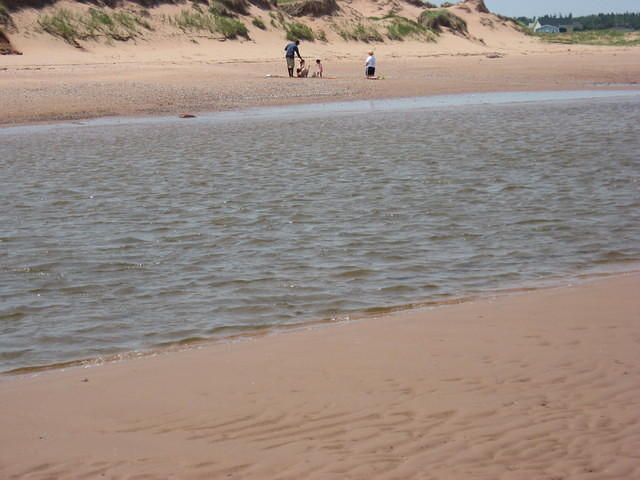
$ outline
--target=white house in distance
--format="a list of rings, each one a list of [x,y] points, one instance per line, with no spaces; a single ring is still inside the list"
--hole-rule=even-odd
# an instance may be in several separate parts
[[[537,33],[560,33],[560,28],[556,26],[550,25],[544,25],[534,31]]]
[[[534,22],[530,23],[527,27],[536,33],[560,33],[560,28],[552,25],[541,25],[537,19],[534,19]]]
[[[528,24],[528,28],[534,32],[538,31],[536,30],[542,27],[542,26],[537,19],[534,18],[534,22]]]

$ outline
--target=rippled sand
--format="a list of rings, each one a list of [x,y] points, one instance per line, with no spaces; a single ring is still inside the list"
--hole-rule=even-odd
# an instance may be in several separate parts
[[[638,273],[570,287],[551,289],[368,321],[308,330],[91,368],[49,373],[34,377],[4,378],[0,381],[0,477],[15,479],[171,478],[184,479],[252,478],[269,479],[442,479],[446,478],[503,479],[604,479],[637,478],[640,474],[637,452],[640,446],[640,372],[637,360],[640,338],[638,326],[640,277]]]

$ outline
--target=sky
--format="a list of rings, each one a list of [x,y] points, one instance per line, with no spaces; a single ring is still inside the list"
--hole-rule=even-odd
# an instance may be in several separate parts
[[[546,14],[558,14],[567,15],[571,13],[575,16],[582,16],[600,13],[609,13],[640,12],[640,0],[484,0],[487,7],[491,12],[507,16],[514,17],[524,16],[529,18],[542,16]]]

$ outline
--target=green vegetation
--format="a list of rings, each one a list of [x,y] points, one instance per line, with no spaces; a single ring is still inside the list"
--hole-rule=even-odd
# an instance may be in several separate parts
[[[38,20],[40,27],[46,32],[50,34],[61,38],[72,45],[78,46],[77,40],[83,38],[82,33],[78,30],[79,23],[75,15],[70,11],[64,8],[59,8],[54,11],[52,15],[43,15]]]
[[[401,41],[408,37],[416,38],[416,39],[428,41],[435,41],[435,34],[430,28],[406,17],[399,16],[393,13],[391,13],[382,18],[374,17],[369,17],[369,20],[384,22],[384,26],[387,30],[386,34],[389,39]]]
[[[378,30],[375,25],[367,24],[361,22],[355,23],[357,24],[345,23],[341,25],[336,25],[335,28],[336,32],[345,40],[354,40],[368,43],[371,42],[380,42],[384,41],[384,37]]]
[[[247,0],[216,0],[220,3],[226,7],[233,12],[236,12],[244,15],[248,13],[249,4]]]
[[[292,17],[298,17],[311,16],[316,18],[331,15],[340,8],[335,0],[297,0],[295,1],[279,2],[278,6],[284,13]]]
[[[208,12],[215,16],[225,16],[230,17],[235,16],[235,13],[231,11],[221,2],[213,0],[209,5]],[[197,12],[204,14],[204,13],[197,3],[192,4],[192,6]]]
[[[248,30],[245,24],[235,19],[226,17],[216,17],[216,27],[217,31],[221,33],[225,38],[230,39],[234,39],[238,37],[249,39]]]
[[[465,20],[450,12],[445,10],[424,10],[418,18],[418,22],[428,28],[437,33],[441,33],[443,27],[448,28],[457,33],[464,35],[468,35],[467,25]]]
[[[8,27],[12,27],[15,25],[14,24],[9,11],[5,5],[1,2],[0,3],[0,26]]]
[[[593,15],[573,17],[571,14],[567,16],[559,15],[547,15],[537,18],[538,22],[542,25],[552,25],[560,27],[566,25],[578,25],[580,30],[606,30],[618,27],[624,27],[637,30],[640,29],[640,13],[628,13],[608,13],[610,14],[601,13]],[[525,24],[533,23],[535,19],[526,17],[518,17],[517,20]]]
[[[184,31],[207,31],[210,33],[216,33],[215,22],[216,17],[214,14],[206,13],[199,11],[193,11],[184,9],[172,19],[174,24]]]
[[[216,16],[227,17],[235,17],[239,14],[243,15],[247,14],[248,3],[244,0],[212,0],[209,4],[208,12]],[[197,3],[192,3],[192,7],[196,10],[202,12],[202,10]]]
[[[51,15],[42,15],[38,20],[40,27],[46,32],[54,36],[58,37],[75,46],[79,46],[78,41],[103,37],[108,41],[114,40],[125,41],[135,38],[141,34],[139,26],[151,31],[151,25],[139,16],[126,12],[109,12],[108,10],[91,8],[84,13],[75,13],[62,7],[54,10]]]
[[[283,14],[279,10],[277,13],[271,12],[269,12],[269,16],[271,17],[271,21],[270,22],[273,27],[278,28],[278,26],[284,27],[285,21]]]
[[[89,38],[94,38],[100,36],[104,36],[109,39],[124,41],[134,38],[140,34],[138,27],[142,27],[148,30],[152,29],[151,25],[146,21],[137,16],[127,12],[122,11],[114,12],[110,15],[106,10],[90,8],[87,15],[79,18],[79,22],[83,24],[85,36]]]
[[[306,25],[300,22],[285,22],[284,26],[286,34],[286,39],[292,41],[297,39],[302,40],[314,41],[315,37],[314,33],[312,29]]]
[[[551,43],[574,44],[603,45],[604,46],[631,46],[640,45],[640,32],[627,32],[616,30],[598,30],[594,31],[578,31],[555,34],[537,34],[543,41]]]
[[[205,12],[195,9],[195,11],[183,9],[180,13],[173,18],[172,22],[184,31],[205,31],[212,34],[217,33],[222,34],[225,38],[232,39],[239,37],[249,38],[247,27],[241,22],[232,18],[219,15],[211,11]]]
[[[266,30],[266,26],[262,18],[258,17],[254,17],[252,20],[252,24],[256,27],[263,30]]]

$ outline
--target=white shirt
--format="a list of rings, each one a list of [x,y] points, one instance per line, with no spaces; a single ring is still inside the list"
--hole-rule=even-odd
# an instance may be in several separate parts
[[[366,60],[366,66],[369,67],[376,67],[376,59],[374,55],[369,55]]]

